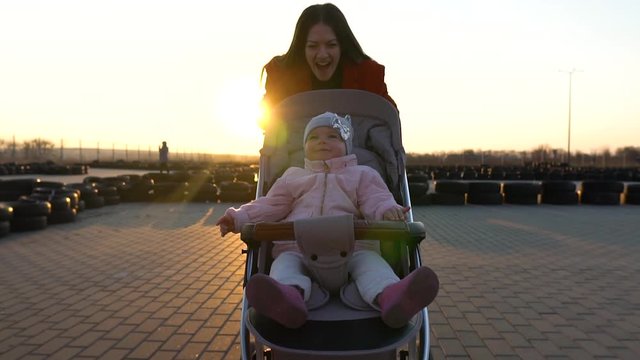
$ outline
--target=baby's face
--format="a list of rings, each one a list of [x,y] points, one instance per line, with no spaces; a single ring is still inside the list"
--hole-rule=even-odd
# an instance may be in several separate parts
[[[309,134],[304,145],[305,155],[308,160],[327,160],[347,155],[346,154],[346,147],[345,143],[341,137],[339,131],[331,127],[321,126],[312,130]]]

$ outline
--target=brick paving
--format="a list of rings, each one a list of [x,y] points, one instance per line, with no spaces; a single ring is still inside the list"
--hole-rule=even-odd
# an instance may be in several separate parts
[[[0,359],[240,359],[239,332],[244,260],[238,235],[220,239],[214,222],[229,204],[122,204],[82,212],[75,223],[50,226],[43,231],[15,233],[0,239]],[[589,359],[636,359],[640,357],[640,234],[640,206],[488,206],[468,205],[415,207],[413,216],[427,226],[428,237],[422,244],[423,260],[440,274],[441,292],[430,308],[431,348],[435,359]]]

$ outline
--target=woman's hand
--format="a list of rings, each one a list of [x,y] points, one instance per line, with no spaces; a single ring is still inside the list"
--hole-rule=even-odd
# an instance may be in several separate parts
[[[404,221],[406,220],[405,215],[410,209],[410,207],[396,207],[388,210],[384,212],[383,216],[383,220],[400,221]]]
[[[230,216],[226,214],[225,214],[217,220],[216,225],[220,226],[220,232],[223,237],[228,233],[231,232],[236,232],[235,229],[235,223],[234,219]]]

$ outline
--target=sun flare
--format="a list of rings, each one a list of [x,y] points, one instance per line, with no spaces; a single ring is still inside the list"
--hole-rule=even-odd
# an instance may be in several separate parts
[[[252,133],[260,131],[259,122],[263,116],[262,97],[263,92],[258,82],[247,79],[238,79],[224,84],[217,95],[215,103],[215,112],[216,120],[222,124],[224,128],[231,130],[234,134],[247,132]]]

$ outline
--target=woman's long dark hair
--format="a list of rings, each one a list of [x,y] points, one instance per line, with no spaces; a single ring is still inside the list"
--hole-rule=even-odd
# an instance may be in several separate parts
[[[276,57],[277,61],[282,65],[286,67],[295,66],[305,62],[305,48],[308,35],[311,28],[318,23],[322,23],[332,28],[337,38],[341,51],[341,57],[349,59],[357,63],[371,58],[363,52],[363,51],[349,26],[345,17],[338,7],[330,3],[308,6],[302,13],[298,19],[292,41],[288,50],[285,54]]]

